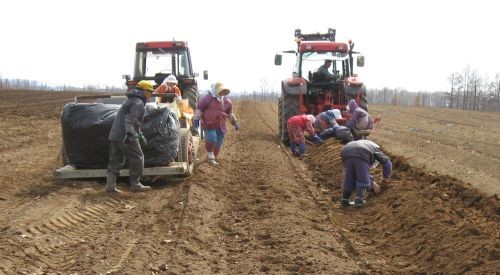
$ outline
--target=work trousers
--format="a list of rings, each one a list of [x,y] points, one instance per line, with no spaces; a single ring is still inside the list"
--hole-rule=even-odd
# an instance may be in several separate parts
[[[110,141],[109,156],[108,173],[113,173],[118,175],[126,160],[128,162],[129,170],[129,174],[130,182],[134,184],[139,182],[140,177],[143,175],[144,163],[144,156],[142,151],[138,140],[131,140],[127,145],[120,141]]]
[[[216,157],[219,153],[223,143],[225,134],[219,129],[211,129],[209,130],[204,130],[205,141],[205,145],[207,152],[213,152]]]
[[[352,191],[358,188],[364,188],[368,189],[371,185],[370,170],[370,162],[359,158],[348,158],[343,161],[344,171],[344,176],[343,189],[346,191]]]

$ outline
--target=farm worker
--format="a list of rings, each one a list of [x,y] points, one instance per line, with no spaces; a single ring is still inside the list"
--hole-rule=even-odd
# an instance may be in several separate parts
[[[320,133],[324,131],[329,128],[331,128],[338,125],[337,121],[336,120],[336,111],[332,110],[327,110],[318,114],[315,121],[313,125],[315,129],[315,131]],[[340,116],[340,112],[338,112],[337,116]]]
[[[316,72],[321,74],[321,78],[327,81],[329,81],[334,80],[336,76],[329,71],[330,66],[331,67],[333,60],[329,59],[327,59],[323,62],[325,63],[319,67],[316,71]]]
[[[287,128],[290,141],[290,146],[291,152],[294,156],[298,156],[302,159],[305,153],[305,140],[304,131],[308,132],[314,143],[322,143],[323,141],[314,131],[313,125],[316,119],[313,115],[306,115],[302,114],[290,117],[287,122]]]
[[[332,127],[325,130],[319,134],[319,137],[324,140],[329,139],[327,138],[333,137],[338,140],[340,140],[342,144],[346,144],[354,140],[351,132],[347,127],[338,125],[336,125]]]
[[[173,99],[177,101],[180,117],[186,117],[191,121],[194,114],[194,109],[190,108],[188,102],[182,100],[182,95],[180,90],[178,86],[177,87],[178,82],[177,78],[173,75],[169,75],[168,77],[163,80],[162,84],[155,89],[155,92],[160,93],[158,94],[165,93],[173,93],[177,96]],[[168,98],[160,98],[160,103],[168,103]]]
[[[376,167],[378,163],[381,163],[383,168],[383,182],[385,183],[390,176],[392,171],[392,163],[387,155],[386,155],[380,150],[380,146],[369,140],[360,140],[347,143],[341,150],[341,157],[344,168],[343,192],[341,206],[346,207],[350,206],[350,198],[352,193],[355,189],[356,195],[354,205],[357,206],[363,206],[366,202],[364,198],[366,189],[373,189],[377,194],[380,190],[380,186],[375,182],[370,174],[370,168]]]
[[[166,77],[163,81],[161,85],[156,88],[155,92],[160,93],[172,93],[176,94],[176,98],[180,100],[181,98],[182,100],[182,95],[180,90],[178,86],[177,87],[178,82],[177,78],[173,75],[171,74]],[[168,102],[166,98],[161,98],[160,102],[164,103]]]
[[[346,121],[345,126],[351,130],[353,134],[355,140],[359,139],[360,137],[356,135],[356,130],[371,130],[373,127],[373,121],[369,113],[357,105],[355,100],[351,99],[348,103],[347,109],[351,117]]]
[[[144,156],[140,146],[139,139],[143,137],[140,130],[143,122],[144,114],[144,107],[146,103],[150,98],[153,91],[153,85],[147,81],[143,80],[137,83],[136,87],[126,94],[127,98],[118,111],[114,120],[109,136],[110,145],[109,154],[109,162],[107,172],[107,179],[106,192],[121,192],[116,187],[116,180],[126,159],[129,166],[130,191],[134,192],[141,192],[151,190],[151,187],[142,185],[139,180],[143,174],[144,164]]]
[[[235,132],[239,130],[239,124],[233,112],[232,101],[227,97],[230,91],[223,83],[217,82],[211,86],[211,88],[207,95],[203,96],[197,104],[193,122],[194,127],[198,128],[201,120],[201,127],[204,132],[205,142],[205,147],[207,152],[208,162],[211,165],[218,165],[219,163],[217,159],[221,149],[226,131],[226,119],[228,119],[234,128]]]
[[[340,110],[336,109],[331,109],[320,113],[316,118],[314,125],[315,131],[319,133],[319,137],[323,140],[328,138],[333,137],[339,140],[341,140],[342,144],[346,144],[354,139],[353,138],[351,131],[347,128],[343,126],[338,125],[336,118],[342,118],[341,115]]]

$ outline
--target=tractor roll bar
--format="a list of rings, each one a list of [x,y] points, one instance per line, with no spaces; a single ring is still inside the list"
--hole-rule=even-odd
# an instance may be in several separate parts
[[[295,36],[296,38],[301,40],[302,41],[328,41],[335,42],[336,32],[337,31],[333,28],[328,28],[328,33],[320,34],[322,33],[302,34],[302,33],[300,29],[296,29],[295,32]]]

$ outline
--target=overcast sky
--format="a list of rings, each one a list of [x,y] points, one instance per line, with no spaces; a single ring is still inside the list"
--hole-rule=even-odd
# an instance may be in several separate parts
[[[209,71],[209,81],[200,81],[201,88],[207,88],[211,82],[222,81],[234,90],[260,90],[260,79],[267,79],[269,85],[278,89],[281,78],[291,76],[292,66],[274,67],[274,55],[277,51],[295,49],[293,30],[300,28],[305,32],[326,32],[329,27],[337,29],[337,41],[352,39],[365,58],[365,68],[358,71],[368,88],[402,87],[415,91],[448,90],[447,78],[453,71],[462,71],[468,63],[483,76],[489,75],[490,79],[500,72],[499,0],[454,1],[420,0],[416,1],[362,0],[354,1],[295,1],[223,1],[211,0],[157,1],[143,0],[139,1],[21,0],[2,0],[0,22],[2,36],[0,46],[0,75],[6,77],[39,80],[50,84],[123,86],[121,74],[132,74],[135,42],[171,40],[187,40],[190,48],[195,72]]]

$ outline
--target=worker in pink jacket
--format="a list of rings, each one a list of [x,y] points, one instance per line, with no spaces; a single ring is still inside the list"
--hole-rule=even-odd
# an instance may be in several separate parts
[[[227,96],[231,91],[218,81],[211,88],[208,94],[202,97],[199,102],[198,102],[193,121],[194,127],[198,128],[201,120],[201,126],[204,133],[206,150],[209,164],[214,165],[218,165],[217,157],[220,152],[224,140],[224,136],[227,130],[226,127],[226,118],[230,121],[236,131],[239,131],[239,125],[232,108],[232,103]]]
[[[356,101],[353,99],[348,102],[347,108],[351,118],[347,121],[346,120],[345,126],[350,129],[353,135],[354,140],[362,139],[363,138],[355,133],[359,130],[373,130],[373,122],[372,117],[368,114],[369,113],[357,105]]]
[[[287,122],[287,128],[290,141],[290,147],[291,151],[294,156],[298,156],[302,159],[304,157],[305,149],[305,140],[304,131],[307,131],[312,138],[314,143],[323,143],[322,139],[316,134],[313,125],[316,119],[313,115],[303,115],[296,115],[289,118]]]

